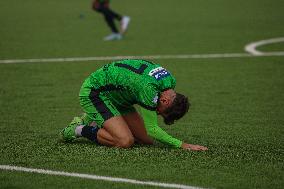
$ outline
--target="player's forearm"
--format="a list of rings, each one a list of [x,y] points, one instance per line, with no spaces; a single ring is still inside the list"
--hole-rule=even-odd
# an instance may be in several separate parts
[[[171,136],[161,129],[162,128],[156,127],[151,127],[151,128],[147,130],[147,131],[150,136],[163,143],[174,147],[177,148],[181,148],[183,142],[182,141],[175,138]]]
[[[141,111],[144,122],[148,135],[161,142],[177,148],[180,148],[183,142],[173,137],[168,134],[158,126],[156,113],[145,109],[141,109]]]

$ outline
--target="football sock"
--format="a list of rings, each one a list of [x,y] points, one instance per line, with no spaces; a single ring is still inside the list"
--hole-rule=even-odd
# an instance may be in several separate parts
[[[99,128],[95,126],[96,127],[90,126],[85,126],[82,128],[81,135],[82,136],[94,142],[98,143],[97,138],[97,133],[99,129]]]
[[[79,125],[81,126],[77,126],[75,130],[75,136],[77,137],[81,137],[82,136],[81,132],[82,134],[82,128],[85,126],[83,125]]]

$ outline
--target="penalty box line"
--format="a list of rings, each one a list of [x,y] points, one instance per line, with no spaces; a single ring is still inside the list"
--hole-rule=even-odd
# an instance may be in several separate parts
[[[251,54],[247,53],[235,53],[213,54],[195,54],[173,55],[156,55],[134,56],[113,56],[91,57],[80,57],[58,58],[50,58],[28,59],[12,59],[0,60],[0,64],[24,63],[38,63],[59,62],[75,62],[96,61],[100,61],[111,60],[109,61],[124,59],[177,59],[199,59],[220,58],[234,58],[255,57],[263,57],[280,56],[284,56],[284,52],[266,52],[268,53],[263,53],[256,55]]]
[[[185,185],[177,184],[166,183],[149,181],[142,181],[131,179],[113,177],[101,176],[88,174],[74,173],[59,171],[55,171],[42,169],[38,169],[22,167],[7,165],[0,165],[0,170],[15,171],[23,172],[34,173],[49,175],[60,176],[75,177],[85,179],[99,180],[103,181],[116,182],[132,184],[153,186],[166,188],[187,189],[205,189],[203,188]]]

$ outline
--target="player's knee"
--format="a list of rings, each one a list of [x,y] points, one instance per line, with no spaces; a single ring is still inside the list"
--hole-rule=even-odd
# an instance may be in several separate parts
[[[130,148],[134,143],[134,138],[133,136],[129,136],[127,137],[123,137],[125,138],[121,139],[117,142],[117,146],[123,148]]]

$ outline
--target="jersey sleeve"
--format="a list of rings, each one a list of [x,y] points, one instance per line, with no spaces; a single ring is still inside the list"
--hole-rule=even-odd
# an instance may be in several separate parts
[[[172,146],[176,148],[180,148],[182,144],[182,141],[177,139],[173,137],[168,134],[158,126],[157,116],[156,112],[147,110],[148,109],[141,108],[141,112],[148,135],[149,135],[155,139],[165,144]]]
[[[169,71],[162,67],[158,67],[151,70],[150,69],[149,75],[153,77],[156,81],[158,84],[160,92],[168,89],[174,89],[176,85],[176,80],[173,76]]]

